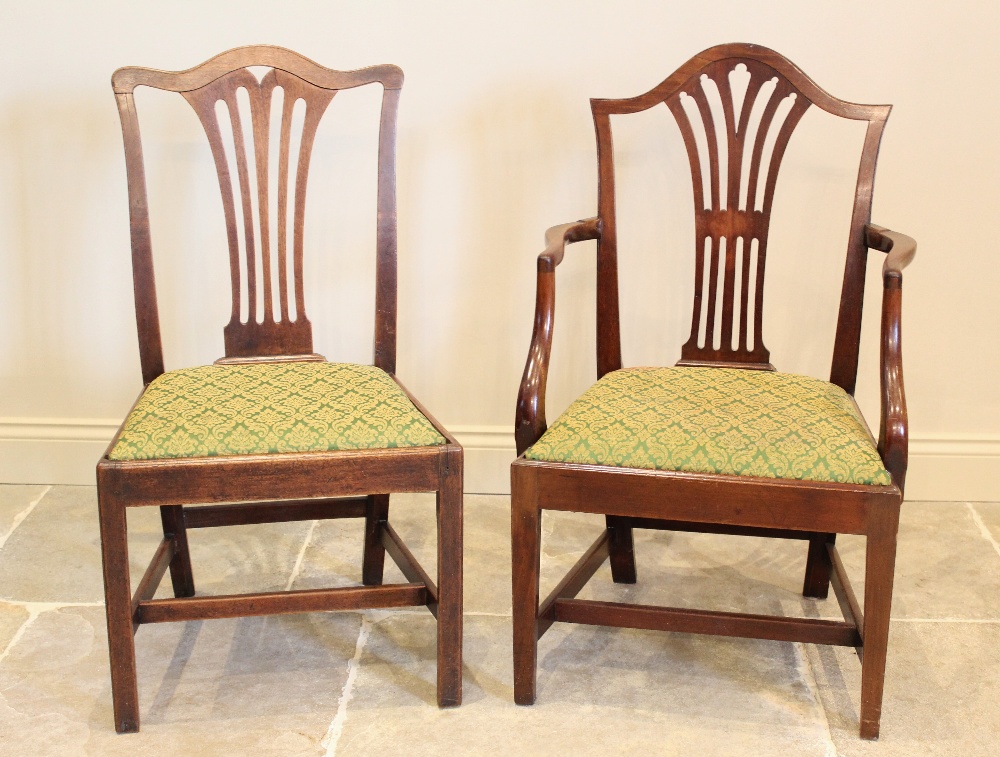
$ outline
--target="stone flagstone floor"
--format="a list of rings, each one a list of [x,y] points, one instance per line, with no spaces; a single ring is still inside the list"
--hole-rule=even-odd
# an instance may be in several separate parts
[[[0,755],[442,755],[651,754],[664,755],[996,755],[1000,718],[1000,504],[906,503],[901,527],[882,734],[878,743],[861,742],[857,735],[860,666],[852,650],[760,641],[557,625],[541,640],[538,703],[531,708],[513,705],[510,637],[509,499],[501,496],[466,496],[465,696],[462,708],[440,712],[434,704],[435,623],[425,610],[326,613],[143,626],[137,636],[142,732],[118,737],[112,727],[95,491],[86,487],[4,486],[0,488]],[[580,596],[733,610],[837,617],[836,602],[804,600],[799,594],[805,555],[803,544],[718,536],[637,532],[638,585],[615,586],[605,565]],[[199,594],[348,585],[360,580],[361,521],[329,521],[200,530],[190,536]],[[544,516],[543,592],[553,585],[599,532],[603,519],[574,514]],[[434,564],[433,496],[394,496],[390,519],[426,568]],[[134,581],[159,540],[155,510],[130,513]],[[841,538],[842,552],[860,595],[864,539]],[[387,559],[387,581],[402,577]]]

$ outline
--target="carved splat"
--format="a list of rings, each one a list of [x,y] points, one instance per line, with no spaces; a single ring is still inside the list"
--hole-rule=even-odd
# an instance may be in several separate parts
[[[690,335],[681,352],[680,365],[736,365],[748,368],[773,369],[762,335],[764,280],[772,205],[778,173],[790,137],[810,104],[836,116],[869,122],[860,168],[850,235],[842,301],[851,304],[841,310],[834,360],[834,381],[851,391],[857,360],[856,347],[860,324],[860,308],[854,305],[862,292],[865,255],[864,224],[870,220],[871,192],[878,145],[889,107],[851,104],[828,95],[785,58],[761,46],[733,44],[714,47],[694,57],[670,77],[644,95],[620,100],[591,100],[598,140],[599,216],[604,228],[598,247],[598,375],[621,367],[618,303],[614,171],[610,116],[637,113],[665,103],[681,132],[690,165],[695,209],[695,281]]]
[[[691,166],[696,215],[695,280],[691,335],[682,348],[681,364],[732,362],[769,367],[769,353],[762,341],[763,289],[769,224],[776,180],[789,137],[811,103],[787,80],[765,64],[751,60],[740,61],[722,60],[705,67],[702,72],[691,77],[680,92],[665,100],[680,129]],[[750,73],[744,96],[737,101],[731,80],[741,73]],[[694,103],[685,107],[686,98]]]
[[[156,298],[143,159],[133,92],[138,85],[181,93],[195,110],[207,134],[218,175],[228,240],[232,295],[231,319],[224,331],[226,358],[242,358],[303,355],[313,351],[311,325],[305,313],[303,278],[303,230],[310,157],[319,123],[338,90],[378,83],[383,87],[378,163],[376,296],[374,364],[390,373],[395,371],[396,266],[395,157],[396,116],[403,77],[399,67],[386,65],[346,72],[327,69],[296,53],[278,47],[254,46],[228,51],[194,68],[176,72],[131,67],[117,70],[112,79],[122,123],[129,183],[133,270],[144,382],[148,382],[164,371]],[[272,135],[272,108],[281,99],[278,133]],[[249,68],[257,66],[267,69],[259,81]],[[246,111],[238,105],[241,98],[249,102]],[[276,164],[271,149],[277,141]]]
[[[303,286],[303,232],[307,179],[313,144],[320,120],[337,91],[318,88],[284,71],[272,69],[259,80],[246,68],[231,72],[202,88],[182,93],[198,114],[208,137],[218,175],[227,228],[232,286],[232,315],[225,329],[226,357],[266,354],[268,344],[280,348],[280,352],[307,353],[312,351],[311,325],[306,315]],[[279,89],[283,94],[279,140],[276,252],[271,249],[270,168],[270,116],[273,98]],[[216,104],[222,102],[228,114],[234,148],[242,224],[242,252],[233,179]],[[297,156],[290,156],[293,108],[300,99],[306,106]],[[247,145],[236,91],[243,88],[249,96],[252,144]],[[287,242],[289,220],[293,231],[293,281],[288,281]],[[293,208],[289,215],[289,175],[295,165]],[[279,291],[280,312],[274,312],[272,288],[276,284]],[[254,204],[250,165],[255,167],[256,200]],[[245,275],[241,273],[240,254],[244,259]],[[242,314],[241,302],[247,302],[245,319]]]

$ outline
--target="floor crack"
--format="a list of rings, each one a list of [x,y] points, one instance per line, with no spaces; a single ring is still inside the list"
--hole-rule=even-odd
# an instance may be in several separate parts
[[[824,757],[837,757],[838,753],[836,747],[831,726],[823,702],[819,684],[812,663],[807,654],[803,644],[796,642],[793,646],[799,662],[798,667],[803,676],[807,687],[810,691],[817,711],[825,731],[826,742],[824,752]]]
[[[27,505],[25,509],[15,515],[12,521],[10,529],[0,537],[0,549],[2,549],[6,542],[17,528],[27,517],[44,497],[52,489],[51,485],[45,487],[39,495]]]
[[[348,662],[348,674],[339,699],[337,711],[321,744],[326,747],[326,757],[335,757],[337,748],[342,734],[347,715],[347,707],[353,696],[354,685],[359,671],[360,661],[370,634],[372,623],[367,617],[362,616],[360,629],[353,658]]]
[[[319,522],[318,520],[313,520],[310,526],[298,555],[290,576],[286,585],[285,591],[290,591],[301,571],[305,554],[311,542],[315,530]]]
[[[982,535],[992,546],[996,553],[1000,556],[1000,544],[989,530],[978,511],[975,508],[972,503],[966,503],[966,506],[970,513],[973,520],[979,529]]]

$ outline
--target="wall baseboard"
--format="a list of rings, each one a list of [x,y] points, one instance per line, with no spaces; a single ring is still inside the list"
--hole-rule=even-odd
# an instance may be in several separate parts
[[[116,419],[20,418],[0,418],[0,483],[94,485],[94,466],[120,424]],[[1000,501],[1000,434],[958,434],[936,433],[914,436],[910,441],[910,463],[907,485],[907,499],[913,501]],[[512,428],[505,426],[458,426],[448,426],[465,450],[465,488],[468,493],[506,494],[510,491],[509,466],[516,454]]]

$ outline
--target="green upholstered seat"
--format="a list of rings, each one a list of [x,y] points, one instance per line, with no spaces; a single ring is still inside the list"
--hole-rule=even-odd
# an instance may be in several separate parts
[[[112,460],[207,457],[242,454],[369,449],[440,445],[446,442],[387,373],[373,366],[316,362],[292,362],[204,366],[167,372],[152,381],[128,418],[110,456]]]
[[[645,469],[741,475],[759,477],[880,485],[888,485],[892,482],[852,400],[841,388],[827,382],[798,375],[741,369],[677,367],[624,369],[607,374],[572,404],[524,455],[529,460],[605,465]]]

